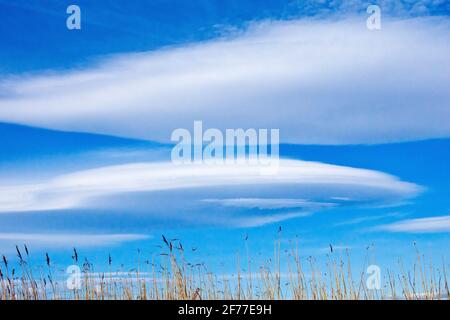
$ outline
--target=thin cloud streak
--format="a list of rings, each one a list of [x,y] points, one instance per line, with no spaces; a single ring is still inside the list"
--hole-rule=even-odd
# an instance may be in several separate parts
[[[389,224],[376,227],[375,230],[380,230],[392,232],[403,233],[431,233],[450,232],[450,216],[439,216],[437,217],[432,217],[416,219],[405,220]]]
[[[10,243],[14,244],[19,243],[23,243],[37,247],[42,247],[46,246],[59,247],[75,246],[84,247],[95,247],[100,246],[115,245],[126,242],[149,239],[150,236],[142,234],[88,234],[66,233],[0,233],[0,243]]]
[[[392,213],[391,213],[380,215],[365,216],[359,217],[341,222],[335,224],[334,226],[338,227],[343,226],[354,225],[369,222],[391,218],[404,216],[408,214],[398,212],[394,212]]]
[[[268,198],[264,199],[258,198],[237,198],[235,199],[206,199],[202,200],[202,201],[219,205],[226,207],[246,208],[269,209],[297,208],[310,208],[331,207],[337,205],[334,203],[314,202],[301,199],[280,199]]]

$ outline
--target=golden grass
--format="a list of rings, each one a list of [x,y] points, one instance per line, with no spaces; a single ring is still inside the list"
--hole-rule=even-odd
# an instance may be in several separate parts
[[[435,268],[432,262],[424,263],[424,257],[417,251],[417,259],[410,269],[406,270],[400,261],[399,270],[396,274],[389,270],[383,270],[380,290],[369,290],[366,285],[367,276],[366,272],[367,258],[361,270],[356,273],[352,270],[349,252],[342,255],[330,252],[325,260],[325,265],[317,263],[313,257],[306,258],[306,263],[301,262],[298,245],[294,245],[288,250],[281,251],[281,243],[278,239],[274,245],[274,256],[258,267],[253,266],[246,245],[246,270],[241,270],[241,260],[238,255],[236,259],[236,275],[222,275],[209,272],[204,264],[192,264],[186,261],[183,247],[180,242],[172,243],[163,237],[163,252],[154,257],[152,261],[138,261],[136,268],[126,272],[113,271],[114,265],[111,256],[107,258],[109,272],[94,272],[93,265],[86,261],[80,263],[76,249],[73,250],[73,264],[81,269],[78,289],[68,289],[66,270],[59,270],[59,275],[48,254],[45,255],[46,265],[33,268],[27,246],[22,249],[17,246],[18,265],[17,270],[13,268],[7,258],[3,255],[0,270],[0,300],[36,300],[59,299],[92,300],[126,300],[135,299],[152,300],[231,299],[299,299],[325,300],[382,299],[448,299],[450,296],[446,272],[447,266],[443,260],[441,268]]]

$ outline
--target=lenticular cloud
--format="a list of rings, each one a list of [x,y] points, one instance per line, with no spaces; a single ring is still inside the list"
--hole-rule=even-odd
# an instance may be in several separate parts
[[[421,18],[397,20],[383,19],[382,29],[378,31],[367,31],[365,16],[357,19],[329,20],[305,20],[259,23],[236,36],[137,54],[123,54],[86,69],[16,77],[0,80],[0,121],[25,124],[54,129],[98,133],[168,142],[173,129],[180,128],[191,128],[194,120],[202,120],[208,128],[279,128],[281,142],[315,144],[377,143],[414,140],[450,136],[450,59],[450,22],[448,18]]]
[[[156,218],[195,221],[199,223],[221,223],[252,226],[310,214],[317,211],[338,206],[367,206],[394,205],[415,196],[421,191],[421,187],[401,180],[381,172],[319,163],[294,160],[280,160],[279,169],[276,175],[261,175],[260,168],[246,164],[222,165],[189,164],[175,165],[169,162],[157,163],[137,163],[99,168],[58,176],[40,183],[27,185],[4,186],[0,187],[0,213],[49,211],[60,212],[75,209],[79,212],[100,210],[113,212],[118,211],[143,214]],[[206,212],[206,217],[198,218]]]

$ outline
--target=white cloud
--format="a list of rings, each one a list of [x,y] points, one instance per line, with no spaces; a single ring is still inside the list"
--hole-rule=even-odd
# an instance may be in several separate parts
[[[418,233],[429,233],[446,232],[450,232],[450,216],[437,216],[439,217],[434,217],[415,219],[405,220],[377,227],[376,230],[381,230],[393,232]]]
[[[268,224],[276,223],[278,222],[295,218],[303,217],[311,215],[315,211],[306,211],[304,212],[300,212],[280,213],[261,215],[248,216],[244,216],[234,217],[232,221],[227,224],[235,226],[242,228],[248,228],[260,226]]]
[[[149,238],[149,236],[140,234],[87,234],[65,233],[0,233],[0,242],[4,246],[8,243],[12,244],[22,243],[36,247],[44,247],[48,246],[57,247],[67,247],[71,246],[82,247],[91,247],[115,245],[125,242],[141,240]]]
[[[448,38],[450,23],[448,18],[421,18],[393,21],[383,20],[382,30],[374,32],[366,29],[364,15],[358,18],[335,21],[327,20],[306,20],[260,23],[237,37],[137,54],[125,54],[84,70],[17,77],[0,82],[3,93],[0,102],[0,121],[33,125],[57,129],[100,133],[162,141],[168,141],[174,128],[191,128],[194,120],[203,120],[206,127],[227,128],[280,128],[281,142],[333,144],[393,142],[450,136],[450,60],[450,45]]]
[[[260,167],[243,164],[225,165],[203,165],[197,164],[175,165],[170,162],[148,163],[136,163],[106,167],[60,175],[37,184],[5,186],[0,186],[0,212],[15,212],[46,211],[72,209],[101,209],[145,212],[149,214],[154,209],[154,214],[167,218],[206,222],[214,221],[226,224],[255,225],[278,221],[302,215],[344,203],[333,198],[348,198],[344,205],[375,205],[395,203],[415,196],[421,191],[421,187],[381,172],[298,160],[281,160],[277,175],[260,175]],[[142,199],[136,198],[141,194],[146,194]]]
[[[202,201],[228,207],[248,208],[269,209],[297,208],[311,208],[330,207],[336,205],[333,203],[313,202],[302,199],[284,199],[280,198],[276,199],[246,198],[238,198],[234,199],[206,199],[202,200]]]
[[[371,222],[384,219],[398,217],[407,215],[405,213],[397,212],[393,212],[391,213],[379,215],[363,216],[354,218],[346,221],[340,222],[335,224],[335,226],[343,226],[354,225],[363,223],[367,222]]]

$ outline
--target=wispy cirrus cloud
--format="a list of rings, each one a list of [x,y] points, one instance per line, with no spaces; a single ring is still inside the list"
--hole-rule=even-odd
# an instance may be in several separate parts
[[[123,242],[127,242],[147,239],[151,237],[143,234],[92,234],[70,233],[8,233],[0,232],[0,243],[4,248],[7,244],[14,245],[18,243],[22,244],[22,243],[36,247],[69,247],[73,246],[82,247],[96,247],[116,245]]]
[[[206,127],[224,128],[281,128],[281,142],[329,144],[374,143],[414,140],[450,136],[450,91],[450,44],[448,40],[450,29],[450,19],[446,17],[433,17],[397,20],[384,19],[382,29],[374,33],[366,29],[366,15],[350,19],[302,19],[294,21],[256,23],[244,33],[211,41],[135,54],[123,54],[86,69],[15,77],[1,80],[0,121],[32,125],[56,129],[100,133],[162,141],[168,141],[174,128],[191,128],[194,120],[202,119]]]
[[[400,221],[390,224],[382,225],[375,228],[375,230],[380,230],[392,232],[409,233],[431,233],[450,232],[450,216],[436,216],[438,217],[433,217],[414,219]]]
[[[268,198],[264,199],[260,198],[237,198],[233,199],[206,199],[202,200],[202,201],[219,205],[226,207],[248,208],[267,209],[275,209],[298,208],[316,208],[331,207],[337,205],[334,203],[314,202],[301,199],[290,199],[276,198],[278,199]]]
[[[406,215],[408,215],[407,214],[400,212],[393,212],[391,213],[376,215],[362,216],[341,222],[335,224],[335,226],[344,226],[355,225],[363,223],[376,221],[386,219],[398,217],[402,217]]]

